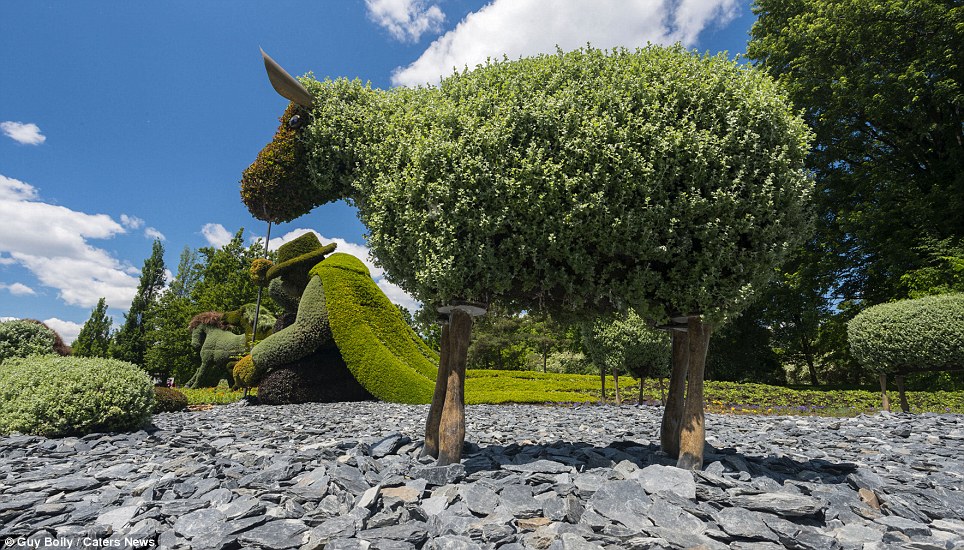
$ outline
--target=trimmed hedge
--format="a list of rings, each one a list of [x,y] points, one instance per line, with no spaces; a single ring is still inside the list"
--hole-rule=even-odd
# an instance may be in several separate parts
[[[136,430],[149,422],[155,401],[154,386],[149,376],[141,369],[133,364],[113,359],[49,356],[33,356],[8,360],[0,371],[0,434],[18,432],[52,437],[102,432]]]
[[[904,372],[964,368],[964,293],[932,296],[877,305],[864,310],[848,323],[848,337],[852,354],[866,367],[878,372]]]
[[[161,386],[154,386],[155,403],[153,410],[154,413],[165,412],[178,412],[186,410],[188,406],[188,399],[182,392],[175,389]]]
[[[0,363],[16,357],[51,354],[55,353],[55,345],[59,339],[55,332],[44,324],[37,321],[23,319],[0,322]]]
[[[429,403],[432,397],[437,371],[438,357],[405,322],[400,312],[373,281],[367,268],[360,260],[348,254],[334,253],[312,269],[312,284],[320,279],[324,286],[324,295],[328,305],[328,314],[334,339],[349,369],[362,386],[379,399],[404,403]]]

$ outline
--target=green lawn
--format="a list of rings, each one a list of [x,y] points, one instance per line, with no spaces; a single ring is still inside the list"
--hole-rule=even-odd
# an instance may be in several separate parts
[[[797,389],[759,384],[708,381],[705,385],[706,411],[719,413],[791,415],[847,416],[880,411],[880,395],[878,391],[858,390],[845,390]],[[489,403],[549,403],[600,402],[600,377],[592,375],[560,374],[522,371],[469,370],[466,377],[466,400],[468,404]],[[908,400],[913,413],[929,412],[964,414],[964,391],[935,391],[931,392],[908,392]],[[222,387],[193,390],[179,387],[192,405],[229,403],[239,400],[244,392],[233,392]],[[619,379],[623,403],[635,403],[639,398],[639,381],[622,375]],[[657,403],[660,399],[659,381],[646,379],[643,390],[644,402]],[[612,377],[607,377],[607,399],[611,402],[615,400],[614,382]],[[893,411],[899,410],[898,393],[890,392]],[[669,382],[664,380],[664,388]]]

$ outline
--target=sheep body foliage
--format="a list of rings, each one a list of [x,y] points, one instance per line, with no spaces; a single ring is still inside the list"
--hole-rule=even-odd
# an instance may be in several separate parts
[[[290,143],[265,149],[285,150],[284,165],[292,168],[279,176],[278,164],[259,158],[242,179],[242,195],[252,214],[263,219],[292,219],[318,205],[345,198],[357,206],[373,253],[391,281],[428,304],[443,304],[455,299],[495,302],[517,309],[539,307],[556,312],[602,313],[631,308],[652,319],[671,313],[723,314],[739,310],[754,286],[760,285],[805,234],[811,183],[802,168],[810,133],[775,84],[761,72],[717,56],[700,56],[681,49],[652,46],[634,51],[585,49],[512,61],[494,62],[445,78],[439,86],[374,90],[358,81],[301,79],[316,100],[306,125],[296,132],[278,131]]]

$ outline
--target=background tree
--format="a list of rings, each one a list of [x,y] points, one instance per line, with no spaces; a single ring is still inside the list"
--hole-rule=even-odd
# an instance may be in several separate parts
[[[712,380],[747,382],[751,381],[772,384],[785,384],[784,370],[779,358],[772,347],[771,332],[762,320],[762,304],[756,302],[739,316],[730,319],[715,332],[707,353],[706,378]]]
[[[72,346],[72,355],[84,357],[108,357],[110,347],[112,322],[108,316],[105,298],[101,297],[92,312],[89,318],[84,324]]]
[[[669,373],[670,355],[670,340],[668,335],[651,327],[649,323],[633,311],[629,311],[614,318],[602,318],[588,326],[583,335],[583,346],[586,354],[599,369],[603,381],[602,389],[605,400],[605,375],[612,374],[614,382],[616,403],[621,404],[618,375],[623,372],[632,374],[640,380],[640,400],[642,397],[643,379],[654,375],[665,376]]]
[[[806,163],[816,174],[819,241],[828,244],[837,300],[862,300],[869,306],[902,296],[901,277],[928,264],[928,257],[919,245],[964,237],[964,140],[962,125],[964,66],[959,60],[964,47],[964,5],[943,0],[757,0],[753,11],[759,16],[752,28],[747,55],[783,84],[816,134],[816,144]]]
[[[199,353],[191,346],[191,336],[188,326],[190,319],[198,312],[198,307],[192,300],[193,287],[200,281],[202,268],[199,253],[186,246],[179,257],[177,273],[167,289],[156,302],[153,308],[147,335],[150,345],[145,354],[145,366],[148,372],[161,379],[174,378],[177,385],[182,385],[195,373],[200,365]]]
[[[145,337],[150,321],[149,316],[155,301],[159,296],[165,285],[165,267],[163,257],[164,250],[160,240],[155,240],[152,247],[152,254],[145,262],[142,268],[139,284],[129,310],[125,317],[124,323],[114,336],[110,349],[111,357],[139,365],[144,366],[144,355],[148,347]]]

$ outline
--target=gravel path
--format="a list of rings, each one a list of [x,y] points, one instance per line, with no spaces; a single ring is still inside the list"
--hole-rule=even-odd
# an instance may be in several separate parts
[[[964,550],[964,415],[880,415],[842,418],[707,415],[707,453],[703,472],[680,471],[658,450],[659,408],[627,406],[468,406],[466,452],[462,463],[441,468],[418,458],[427,407],[367,402],[272,407],[231,405],[198,412],[155,415],[153,429],[129,434],[95,434],[80,438],[47,439],[29,436],[0,437],[0,540],[8,548],[138,548],[473,549],[719,548],[764,549],[908,548]]]

